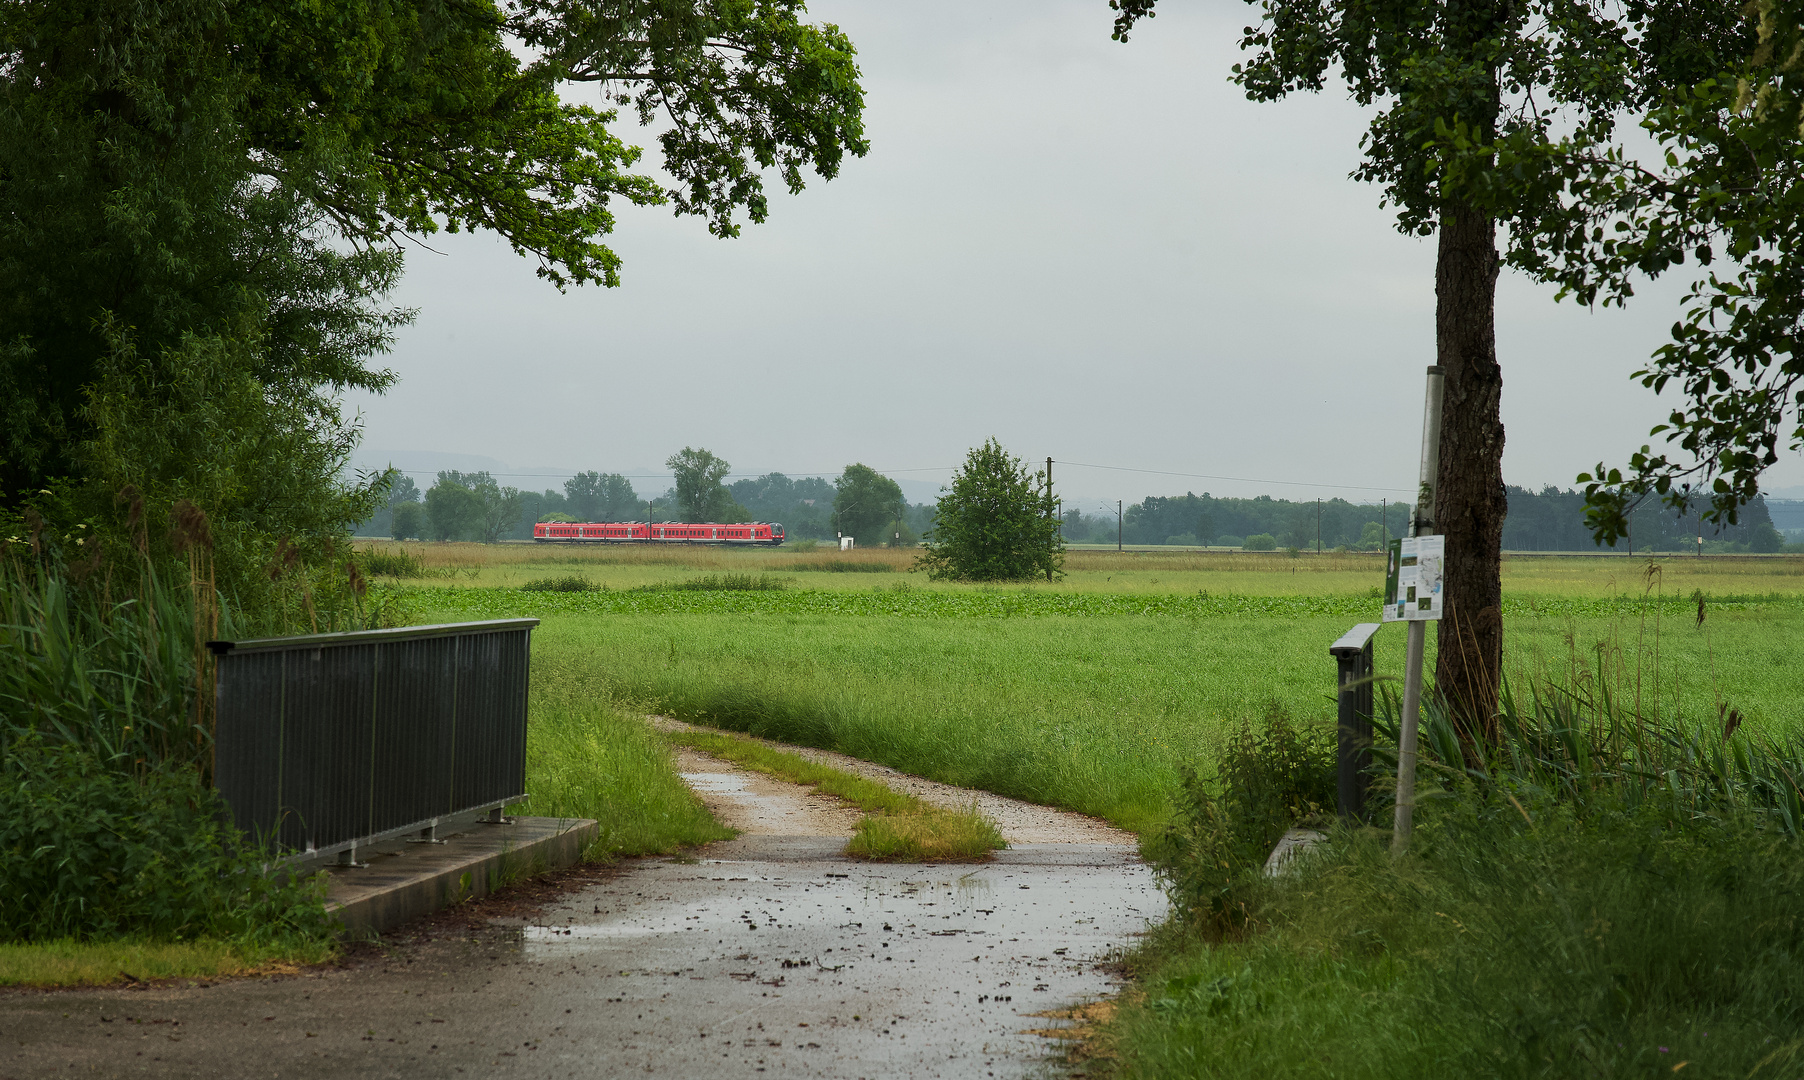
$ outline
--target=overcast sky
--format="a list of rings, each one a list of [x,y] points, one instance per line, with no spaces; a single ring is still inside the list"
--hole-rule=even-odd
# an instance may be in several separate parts
[[[460,462],[523,474],[580,469],[647,473],[684,445],[709,447],[742,472],[831,473],[856,460],[931,491],[985,437],[1035,462],[1051,456],[1067,508],[1183,492],[1370,500],[1407,494],[1415,478],[1424,367],[1433,361],[1433,242],[1398,235],[1375,187],[1349,180],[1366,117],[1336,93],[1255,105],[1226,81],[1250,8],[1169,3],[1125,45],[1112,42],[1106,0],[816,1],[811,17],[840,24],[858,46],[872,151],[793,199],[774,181],[771,220],[730,242],[711,238],[698,220],[622,205],[612,245],[624,259],[623,285],[558,293],[493,237],[432,237],[434,253],[413,250],[397,301],[420,312],[386,361],[402,378],[385,397],[353,396],[367,423],[361,462],[427,470]],[[1498,293],[1498,346],[1505,372],[1506,481],[1565,486],[1600,458],[1621,464],[1665,410],[1629,376],[1666,337],[1684,281],[1646,289],[1626,312],[1588,312],[1508,275]],[[1769,476],[1768,489],[1804,483],[1798,454],[1789,454]],[[539,489],[557,481],[518,474],[502,482]]]

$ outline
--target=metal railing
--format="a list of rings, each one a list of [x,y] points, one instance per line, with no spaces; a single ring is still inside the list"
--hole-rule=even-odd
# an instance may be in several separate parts
[[[488,811],[498,821],[502,806],[524,799],[527,702],[531,631],[539,620],[526,618],[207,644],[217,657],[217,718],[214,748],[214,780],[238,827],[305,859],[337,855],[340,862],[355,863],[356,848],[411,833],[430,840],[436,827]]]
[[[1381,627],[1381,623],[1362,623],[1355,626],[1330,646],[1329,651],[1338,664],[1337,692],[1338,706],[1337,799],[1340,817],[1363,820],[1370,781],[1373,699],[1372,683],[1373,661],[1373,637]]]

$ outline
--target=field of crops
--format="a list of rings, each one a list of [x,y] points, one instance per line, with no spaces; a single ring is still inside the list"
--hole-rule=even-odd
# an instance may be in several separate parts
[[[492,552],[496,560],[402,586],[416,619],[439,621],[531,615],[545,620],[535,639],[536,693],[569,701],[574,678],[600,697],[723,727],[834,749],[931,777],[1078,810],[1142,831],[1163,818],[1182,767],[1206,760],[1226,729],[1276,708],[1303,722],[1329,722],[1334,676],[1326,645],[1352,624],[1375,619],[1378,563],[1364,556],[1082,555],[1063,582],[1022,587],[946,586],[905,572],[909,553],[880,551],[855,554],[639,549],[583,550],[447,545],[420,558],[427,568]],[[1699,560],[1662,566],[1650,579],[1642,562],[1573,558],[1512,563],[1505,607],[1511,679],[1519,687],[1540,675],[1602,677],[1645,707],[1713,723],[1724,699],[1760,729],[1790,728],[1800,719],[1804,668],[1791,660],[1804,634],[1804,581],[1798,560]],[[1400,675],[1403,633],[1395,626],[1377,636],[1379,674]],[[519,584],[574,570],[588,591],[525,591]],[[1710,595],[1705,625],[1697,626],[1693,589]],[[839,561],[881,570],[822,569]],[[763,587],[680,587],[732,582]]]

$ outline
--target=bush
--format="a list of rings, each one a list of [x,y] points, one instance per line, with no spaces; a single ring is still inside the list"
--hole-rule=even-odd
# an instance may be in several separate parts
[[[677,581],[656,583],[635,587],[631,592],[703,591],[780,591],[788,587],[790,580],[769,575],[727,574],[723,575],[710,575]]]
[[[784,546],[789,550],[799,553],[807,553],[815,551],[819,546],[819,542],[811,538],[806,539],[786,541]]]
[[[796,562],[788,568],[798,572],[855,573],[892,573],[896,569],[890,563],[828,557],[805,562]]]
[[[599,585],[579,575],[567,575],[529,580],[520,587],[524,591],[581,592],[603,590],[606,586]]]
[[[1064,541],[1057,519],[1049,510],[1044,474],[1032,471],[992,439],[971,451],[937,503],[935,523],[928,536],[927,550],[915,564],[936,579],[1003,581],[1057,575],[1064,560]]]
[[[1193,769],[1185,772],[1172,820],[1146,844],[1146,857],[1166,887],[1179,920],[1215,938],[1244,924],[1248,914],[1244,892],[1257,877],[1276,842],[1298,822],[1325,822],[1337,800],[1334,732],[1300,731],[1280,708],[1272,707],[1259,728],[1244,724],[1230,736],[1219,754],[1214,775],[1205,777]]]
[[[264,852],[224,824],[225,810],[216,792],[202,784],[195,770],[173,764],[132,776],[81,748],[25,738],[14,741],[0,767],[0,940],[32,941],[129,937],[177,940],[205,937],[260,941],[299,938],[327,939],[331,931],[323,906],[324,879],[278,882],[263,870]]]
[[[1243,551],[1275,551],[1278,545],[1276,537],[1269,533],[1253,534],[1245,538],[1242,544]]]
[[[427,571],[419,555],[400,548],[389,550],[371,547],[361,552],[356,560],[361,566],[365,575],[401,578],[425,578]]]

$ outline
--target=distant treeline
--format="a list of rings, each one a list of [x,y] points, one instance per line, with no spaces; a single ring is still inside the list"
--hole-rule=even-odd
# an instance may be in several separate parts
[[[403,473],[391,487],[387,504],[355,530],[357,535],[413,539],[487,541],[531,539],[535,523],[550,520],[599,521],[671,521],[680,519],[673,491],[642,497],[624,475],[584,471],[564,483],[563,490],[524,491],[498,484],[488,472],[441,471],[425,492]],[[833,510],[837,489],[832,481],[816,477],[793,479],[778,472],[725,485],[737,507],[729,518],[783,523],[791,539],[833,539],[836,534]],[[900,530],[906,543],[914,543],[932,522],[933,507],[919,504],[906,507]]]
[[[621,475],[585,471],[565,482],[563,490],[525,491],[499,485],[489,473],[444,471],[424,493],[406,475],[398,477],[387,504],[357,530],[359,535],[425,539],[493,541],[531,538],[534,523],[547,520],[607,521],[679,519],[672,491],[645,498]],[[1130,545],[1203,545],[1266,550],[1290,548],[1378,550],[1387,539],[1405,534],[1412,507],[1407,503],[1353,503],[1343,499],[1292,501],[1269,497],[1225,498],[1189,493],[1182,496],[1152,496],[1124,508],[1119,539]],[[836,483],[819,477],[794,478],[772,473],[727,484],[739,520],[782,522],[791,539],[834,539]],[[1511,485],[1502,543],[1507,551],[1597,551],[1585,526],[1583,493],[1548,487],[1537,493]],[[1804,535],[1804,503],[1757,501],[1744,508],[1736,526],[1702,528],[1705,552],[1779,552]],[[1659,553],[1698,550],[1699,521],[1650,502],[1631,514],[1629,538],[1613,550]],[[1117,516],[1065,511],[1062,530],[1069,543],[1113,543],[1117,538]],[[907,505],[899,528],[904,543],[912,544],[933,527],[932,505]]]
[[[1742,509],[1736,525],[1719,527],[1702,525],[1696,513],[1682,515],[1652,499],[1631,513],[1628,537],[1616,545],[1615,550],[1655,553],[1698,551],[1701,536],[1705,552],[1741,552],[1772,553],[1784,550],[1785,540],[1775,527],[1770,509],[1762,496]],[[1503,547],[1507,550],[1597,550],[1584,521],[1584,496],[1580,492],[1547,486],[1538,494],[1513,486],[1507,488],[1509,503],[1503,534]]]
[[[1406,503],[1360,505],[1341,499],[1295,502],[1264,496],[1248,499],[1189,494],[1183,496],[1151,497],[1126,507],[1120,523],[1121,541],[1127,544],[1211,545],[1269,550],[1276,548],[1315,549],[1319,538],[1322,549],[1379,550],[1386,538],[1403,535],[1412,508]],[[1064,533],[1069,543],[1111,543],[1117,540],[1117,515],[1086,514],[1074,509],[1064,512]]]
[[[1248,499],[1189,494],[1183,496],[1151,497],[1125,508],[1120,521],[1120,540],[1133,545],[1209,545],[1265,550],[1285,548],[1376,550],[1388,539],[1404,534],[1413,508],[1408,503],[1355,504],[1342,499],[1296,502],[1264,496]],[[1538,551],[1598,551],[1585,524],[1583,493],[1548,487],[1537,493],[1513,485],[1507,488],[1508,510],[1502,539],[1505,550]],[[1611,550],[1653,553],[1698,550],[1699,520],[1651,503],[1632,513],[1629,538]],[[1721,528],[1705,525],[1701,531],[1705,552],[1779,552],[1786,544],[1764,499],[1759,499],[1742,510],[1738,524]],[[1064,536],[1072,543],[1113,543],[1117,538],[1117,515],[1065,511]],[[1782,506],[1788,515],[1794,510],[1789,503]]]

